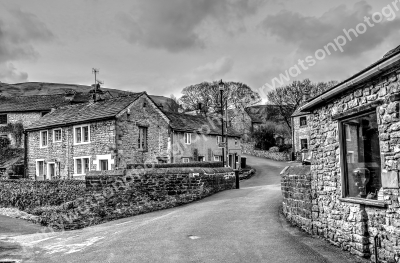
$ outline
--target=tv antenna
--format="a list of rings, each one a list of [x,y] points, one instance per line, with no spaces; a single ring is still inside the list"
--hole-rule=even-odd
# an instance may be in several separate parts
[[[92,74],[96,75],[95,76],[95,84],[97,84],[97,74],[99,73],[99,69],[93,68],[92,69]]]

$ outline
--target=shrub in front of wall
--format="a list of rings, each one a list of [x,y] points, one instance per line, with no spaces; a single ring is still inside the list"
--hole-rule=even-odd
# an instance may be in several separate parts
[[[0,207],[14,207],[29,212],[37,207],[46,206],[56,206],[69,201],[77,199],[86,193],[85,181],[71,180],[55,180],[47,181],[17,180],[0,179]]]
[[[275,146],[270,148],[269,147],[269,152],[279,152],[279,147]]]

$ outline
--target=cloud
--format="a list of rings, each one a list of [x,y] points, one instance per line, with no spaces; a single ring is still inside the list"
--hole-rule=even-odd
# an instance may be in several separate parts
[[[0,81],[26,81],[28,77],[27,73],[23,72],[18,72],[17,70],[11,62],[16,60],[25,59],[34,59],[38,55],[33,46],[33,43],[53,41],[55,35],[34,15],[30,13],[24,12],[18,9],[14,9],[12,10],[8,10],[2,18],[0,18],[0,67],[2,71],[0,75]]]
[[[198,30],[202,23],[209,18],[216,22],[224,27],[224,31],[228,30],[231,33],[244,30],[243,18],[250,14],[254,14],[263,2],[259,0],[169,0],[138,0],[133,9],[136,12],[129,12],[119,13],[117,18],[122,25],[123,33],[125,37],[130,43],[137,44],[152,48],[161,49],[165,49],[171,52],[178,52],[189,49],[196,48],[204,48],[206,44]]]
[[[234,63],[233,59],[230,57],[221,57],[216,61],[212,63],[208,63],[195,69],[193,73],[195,76],[199,76],[214,79],[218,77],[220,77],[226,74],[232,70]]]
[[[359,23],[365,23],[364,16],[372,17],[372,7],[365,1],[359,1],[349,10],[345,5],[341,5],[335,8],[330,10],[319,17],[305,16],[298,13],[287,11],[282,11],[275,15],[269,15],[261,22],[261,27],[266,33],[277,37],[281,40],[298,46],[298,52],[303,54],[305,53],[312,54],[317,50],[322,48],[339,36],[344,34],[343,29],[355,29]],[[399,18],[394,20],[382,22],[372,27],[368,27],[367,32],[357,37],[351,34],[353,40],[344,46],[344,53],[336,52],[335,55],[355,57],[366,51],[373,49],[385,41],[386,38],[399,31],[400,22]]]
[[[25,72],[18,72],[12,63],[0,63],[0,78],[1,82],[10,83],[26,82],[28,79],[28,74]]]

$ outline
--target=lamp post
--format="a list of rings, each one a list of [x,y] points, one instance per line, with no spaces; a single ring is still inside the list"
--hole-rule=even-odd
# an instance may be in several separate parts
[[[221,116],[222,126],[221,124],[222,130],[222,134],[221,139],[222,145],[224,141],[224,128],[223,111],[223,98],[224,84],[221,79],[219,83],[220,96],[221,110]],[[222,157],[223,167],[225,167],[225,146],[223,146],[222,149]]]

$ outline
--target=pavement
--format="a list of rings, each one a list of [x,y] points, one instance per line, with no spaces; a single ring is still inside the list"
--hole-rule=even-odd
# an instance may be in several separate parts
[[[80,230],[44,233],[12,235],[6,240],[11,244],[19,247],[20,259],[24,262],[154,262],[296,262],[314,263],[329,262],[341,263],[356,262],[366,262],[336,247],[321,239],[312,237],[289,225],[280,213],[282,199],[280,189],[280,178],[279,173],[288,163],[248,156],[247,163],[258,170],[252,178],[241,182],[241,188],[221,192],[196,202],[182,206],[114,221]]]

